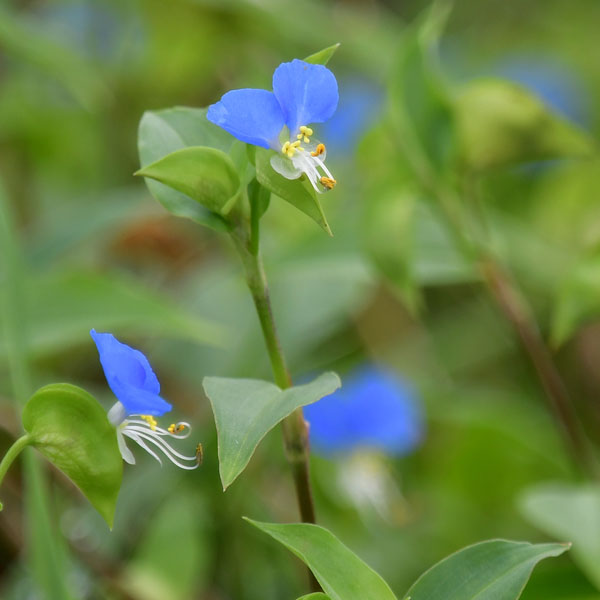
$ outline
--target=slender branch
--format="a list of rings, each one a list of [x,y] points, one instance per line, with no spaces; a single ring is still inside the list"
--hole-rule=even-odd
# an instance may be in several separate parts
[[[490,294],[507,320],[513,327],[535,371],[541,386],[545,393],[545,397],[567,447],[574,459],[582,468],[595,477],[600,475],[599,467],[590,449],[589,443],[575,411],[565,384],[540,333],[534,314],[523,295],[503,267],[489,251],[485,237],[468,235],[464,214],[460,207],[460,199],[453,192],[438,184],[432,175],[420,169],[415,171],[422,184],[438,201],[447,224],[458,246],[466,256],[475,260],[479,267],[484,282]]]

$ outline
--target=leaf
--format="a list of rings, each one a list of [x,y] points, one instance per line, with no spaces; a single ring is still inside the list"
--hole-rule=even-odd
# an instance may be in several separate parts
[[[558,346],[567,340],[576,330],[582,324],[600,316],[600,248],[596,251],[580,259],[569,272],[566,278],[562,283],[555,301],[551,324],[551,334],[553,345]]]
[[[380,576],[326,529],[317,525],[301,523],[283,524],[275,524],[259,522],[244,518],[250,523],[284,545],[304,562],[311,570],[327,595],[332,600],[397,600],[395,596],[387,584]]]
[[[110,423],[102,406],[85,390],[69,384],[52,384],[39,389],[25,405],[22,416],[24,429],[33,437],[32,445],[74,482],[112,528],[116,503],[122,479],[122,459],[118,447],[115,429]]]
[[[509,165],[554,158],[592,156],[595,146],[587,134],[554,112],[532,93],[513,82],[493,79],[482,79],[467,84],[461,88],[455,100],[455,110],[462,161],[470,169],[478,171]]]
[[[524,542],[515,542],[503,540],[491,540],[469,546],[445,558],[423,574],[408,591],[404,598],[409,600],[515,600],[519,598],[536,564],[544,558],[559,556],[570,548],[570,544],[540,544],[534,545]]]
[[[391,114],[398,127],[407,151],[412,155],[413,161],[424,163],[435,172],[449,166],[455,152],[455,125],[449,96],[439,72],[437,50],[438,42],[450,13],[451,3],[443,1],[433,3],[404,35],[390,87],[391,107]]]
[[[206,108],[201,109],[181,107],[145,112],[141,120],[138,131],[138,147],[142,169],[173,152],[191,146],[202,146],[214,148],[228,153],[233,146],[234,138],[206,119]],[[209,211],[192,198],[157,181],[150,179],[145,179],[150,192],[168,211],[177,216],[188,218],[198,223],[220,231],[226,230],[226,224],[221,217]]]
[[[211,211],[217,213],[226,214],[225,207],[239,194],[240,186],[240,179],[230,158],[221,150],[200,146],[195,146],[176,151],[137,171],[135,175],[147,177],[154,179],[192,198]]]
[[[340,47],[340,43],[336,43],[317,52],[310,55],[303,60],[308,63],[326,65],[338,49]]]
[[[29,329],[29,351],[34,355],[44,355],[84,341],[89,342],[88,332],[92,328],[99,330],[127,330],[141,333],[145,335],[158,333],[190,340],[203,344],[222,345],[226,330],[215,323],[207,321],[181,310],[174,302],[132,279],[116,275],[66,271],[32,279],[26,288],[30,313],[28,317]],[[8,352],[5,339],[0,338],[0,359],[6,358]]]
[[[259,183],[281,198],[285,200],[307,215],[323,228],[328,235],[333,235],[326,218],[319,200],[308,182],[300,179],[288,180],[273,170],[270,164],[271,151],[261,148],[256,148],[255,162],[256,170],[256,177]]]
[[[296,600],[331,600],[330,597],[325,594],[318,592],[316,593],[312,593],[301,597]]]
[[[212,377],[204,377],[203,387],[211,403],[217,428],[218,440],[219,468],[224,490],[237,478],[247,465],[261,440],[274,426],[298,408],[314,402],[334,392],[341,384],[338,375],[330,372],[321,375],[309,383],[282,390],[273,383],[259,380]]]
[[[572,556],[574,561],[582,570],[594,585],[600,590],[600,486],[596,484],[588,484],[576,486],[552,484],[545,484],[528,489],[519,500],[520,511],[528,521],[548,535],[554,538],[571,540],[573,544]]]

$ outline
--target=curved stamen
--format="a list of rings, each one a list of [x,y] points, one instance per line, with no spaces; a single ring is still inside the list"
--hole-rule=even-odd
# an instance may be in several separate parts
[[[139,438],[142,438],[151,443],[161,450],[166,457],[174,464],[182,469],[191,470],[196,469],[199,465],[196,457],[188,457],[180,454],[159,438],[154,437],[147,431],[145,432],[134,432],[133,436],[129,436],[147,451],[157,458],[156,454],[148,448],[146,444]],[[183,460],[197,463],[192,466],[183,464],[175,458],[175,456]],[[158,459],[161,464],[163,463]]]
[[[184,460],[193,460],[195,457],[190,457],[182,454],[173,448],[164,440],[153,432],[149,431],[137,426],[133,426],[127,429],[123,432],[131,431],[138,435],[141,435],[150,440],[163,450],[165,452],[169,452],[175,456]]]

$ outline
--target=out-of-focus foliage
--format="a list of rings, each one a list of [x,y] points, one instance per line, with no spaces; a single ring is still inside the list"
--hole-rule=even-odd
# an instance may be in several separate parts
[[[231,88],[269,88],[273,69],[280,63],[341,42],[328,65],[340,80],[340,116],[319,130],[338,181],[337,189],[320,199],[327,222],[314,204],[303,211],[273,196],[261,224],[263,252],[282,341],[295,380],[333,368],[343,377],[366,359],[384,364],[411,382],[422,401],[427,425],[422,444],[407,456],[314,457],[312,466],[319,522],[338,535],[400,595],[431,565],[465,545],[494,537],[575,543],[571,555],[541,562],[522,596],[523,600],[598,600],[600,593],[592,568],[578,553],[579,532],[552,527],[551,516],[524,519],[514,503],[524,489],[552,479],[580,493],[581,476],[566,453],[532,371],[512,331],[483,288],[477,264],[459,244],[443,218],[435,192],[440,181],[454,191],[466,207],[466,231],[489,239],[493,251],[508,267],[535,311],[543,337],[558,348],[555,357],[590,439],[599,442],[600,357],[597,252],[600,241],[600,170],[594,157],[600,125],[600,55],[594,53],[600,9],[597,1],[536,0],[525,3],[464,0],[450,11],[438,4],[425,31],[427,1],[199,0],[120,2],[113,0],[9,0],[0,11],[0,174],[18,221],[18,234],[26,260],[27,313],[34,388],[62,379],[88,388],[108,407],[111,403],[87,332],[94,326],[143,342],[177,415],[195,426],[191,447],[204,443],[204,466],[190,475],[144,458],[134,469],[126,467],[112,532],[58,471],[50,471],[54,530],[67,540],[52,564],[66,572],[73,597],[273,600],[305,594],[305,573],[277,546],[241,520],[241,513],[271,523],[297,520],[292,487],[277,432],[267,435],[243,475],[223,496],[217,461],[217,439],[210,406],[201,389],[203,376],[269,378],[268,361],[254,311],[230,247],[215,232],[195,225],[208,219],[200,204],[188,205],[190,220],[172,218],[132,173],[162,156],[137,157],[136,138],[139,119],[164,119],[165,153],[195,143],[195,129],[183,119],[191,107],[199,111]],[[35,596],[35,582],[23,559],[23,490],[17,466],[3,482],[0,521],[0,597],[12,600]],[[520,113],[529,106],[545,125],[536,126],[559,159],[541,161],[549,152],[531,152],[529,120],[518,145],[492,142],[507,94]],[[3,330],[0,336],[0,453],[19,433],[18,412],[12,402]],[[486,85],[484,106],[460,105],[485,80],[503,78],[514,83]],[[579,110],[553,113],[558,97]],[[541,63],[553,82],[551,87],[540,85]],[[5,282],[5,264],[0,256],[0,282]],[[334,231],[331,239],[314,221]]]

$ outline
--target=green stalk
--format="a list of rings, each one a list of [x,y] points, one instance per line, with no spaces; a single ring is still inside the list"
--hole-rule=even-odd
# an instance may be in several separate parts
[[[1,462],[0,463],[0,487],[2,483],[5,475],[13,462],[23,449],[25,447],[30,443],[31,439],[29,435],[24,435],[16,440],[6,453]],[[2,505],[0,502],[0,510],[2,509]]]
[[[10,205],[0,184],[0,255],[2,259],[3,275],[2,286],[0,290],[1,315],[9,363],[13,393],[17,406],[22,407],[31,395],[31,378],[26,349],[26,308],[23,277],[24,267],[18,242],[15,233],[16,229]],[[69,593],[63,561],[63,549],[56,537],[53,525],[53,520],[48,509],[48,495],[43,471],[35,455],[31,451],[24,454],[25,504],[28,556],[32,569],[44,598],[48,600],[67,600],[72,597]]]
[[[249,238],[242,228],[231,230],[231,237],[240,256],[244,268],[246,281],[255,305],[271,365],[275,383],[282,389],[291,388],[292,382],[279,339],[271,305],[268,285],[259,249],[259,219],[257,203],[251,199],[250,232]],[[299,510],[302,522],[316,523],[315,509],[310,477],[310,463],[308,429],[302,409],[298,408],[281,422],[286,459],[291,467]],[[310,570],[308,570],[309,582],[311,591],[321,591],[321,587]]]

